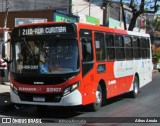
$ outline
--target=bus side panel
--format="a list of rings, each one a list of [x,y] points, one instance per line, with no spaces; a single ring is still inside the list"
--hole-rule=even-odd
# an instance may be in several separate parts
[[[116,79],[117,77],[118,81],[118,94],[120,94],[128,92],[133,83],[131,82],[133,82],[133,78],[135,74],[134,72],[134,68],[133,61],[128,61],[124,60],[126,61],[115,61],[114,66],[114,75]]]
[[[119,83],[119,79],[117,78],[115,78],[114,71],[114,63],[116,62],[112,61],[107,61],[106,64],[106,72],[102,75],[104,75],[103,78],[104,81],[105,79],[106,89],[106,98],[110,98],[115,96],[119,94],[119,88],[118,90],[119,86],[118,88]],[[99,78],[102,78],[100,74]]]
[[[137,60],[134,62],[135,72],[138,73],[139,77],[139,81],[140,87],[142,87],[148,83],[151,82],[152,78],[152,61],[149,59],[140,59],[142,60]]]
[[[84,105],[92,103],[96,100],[95,92],[96,94],[95,84],[97,86],[96,82],[96,78],[97,78],[95,73],[94,70],[95,72],[94,68],[90,71],[89,72],[89,73],[84,76],[81,81],[81,82],[84,87],[84,91],[82,95],[83,95],[82,99],[83,97],[83,103],[82,101],[83,105]]]
[[[133,77],[135,76],[131,75],[132,76],[128,76],[124,78],[119,79],[124,81],[121,82],[124,82],[120,84],[120,92],[118,93],[122,94],[128,92],[133,83]]]

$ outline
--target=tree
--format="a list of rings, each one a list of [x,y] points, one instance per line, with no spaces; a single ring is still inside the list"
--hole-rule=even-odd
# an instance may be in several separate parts
[[[151,20],[148,19],[146,22],[146,27],[149,34],[150,32],[151,37],[151,41],[152,41],[154,45],[155,43],[155,39],[157,36],[157,32],[160,32],[160,18],[158,15],[155,19]],[[155,64],[159,62],[160,56],[160,47],[156,48],[153,50],[153,58],[152,56],[153,60],[153,61]]]
[[[153,57],[153,63],[157,64],[159,62],[160,56],[160,52],[157,50],[154,52],[153,53],[152,59]]]
[[[158,0],[130,0],[129,7],[131,8],[133,16],[132,15],[131,21],[128,28],[129,31],[132,31],[135,26],[137,18],[142,14],[147,13],[156,13],[159,9],[160,7],[157,3]]]
[[[141,15],[145,13],[153,13],[153,14],[157,12],[159,9],[160,11],[160,5],[158,3],[160,0],[103,0],[103,4],[105,4],[105,5],[111,2],[111,3],[116,1],[116,2],[118,1],[122,7],[122,11],[123,9],[123,4],[127,5],[130,8],[133,15],[130,22],[128,29],[129,31],[133,31],[134,28],[136,24],[137,18]],[[123,18],[124,22],[124,26],[126,26],[125,21]],[[123,1],[128,1],[126,2]],[[124,13],[123,11],[122,13]]]
[[[153,38],[157,37],[157,33],[160,32],[160,18],[158,15],[156,18],[152,20],[148,19],[146,22],[146,28],[148,32],[149,34],[150,32],[150,34]]]
[[[151,24],[153,28],[154,37],[157,37],[157,32],[160,32],[160,17],[157,16],[152,22],[151,20]]]

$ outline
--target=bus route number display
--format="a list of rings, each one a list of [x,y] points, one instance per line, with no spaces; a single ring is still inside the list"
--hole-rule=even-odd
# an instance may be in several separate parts
[[[67,32],[67,28],[64,26],[59,26],[55,27],[51,27],[37,28],[26,28],[22,29],[22,35],[44,35],[58,33],[66,33]]]

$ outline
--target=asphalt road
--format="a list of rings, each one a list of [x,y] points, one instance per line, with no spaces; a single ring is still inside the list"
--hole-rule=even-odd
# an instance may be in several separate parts
[[[160,73],[157,73],[153,75],[153,81],[147,85],[142,88],[141,89],[139,95],[136,99],[128,97],[130,96],[128,95],[122,95],[108,100],[107,105],[103,106],[98,112],[91,112],[86,109],[82,109],[81,107],[69,108],[71,107],[47,107],[27,106],[23,106],[17,109],[10,103],[9,86],[0,85],[0,117],[5,117],[20,118],[27,119],[25,118],[36,119],[38,118],[43,120],[41,121],[45,123],[47,122],[50,123],[60,122],[65,124],[70,123],[69,125],[77,123],[81,125],[108,125],[115,126],[134,125],[136,126],[141,125],[141,126],[160,125],[160,99],[159,101],[160,95]],[[145,120],[148,120],[153,121],[149,123]],[[85,124],[86,120],[90,124]]]

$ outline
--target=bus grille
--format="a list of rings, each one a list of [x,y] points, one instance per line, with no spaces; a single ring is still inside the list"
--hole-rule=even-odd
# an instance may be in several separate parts
[[[62,94],[35,94],[25,93],[19,92],[19,96],[21,101],[38,102],[39,101],[35,101],[33,100],[35,96],[36,97],[45,99],[44,102],[60,102],[61,98],[62,98]]]

